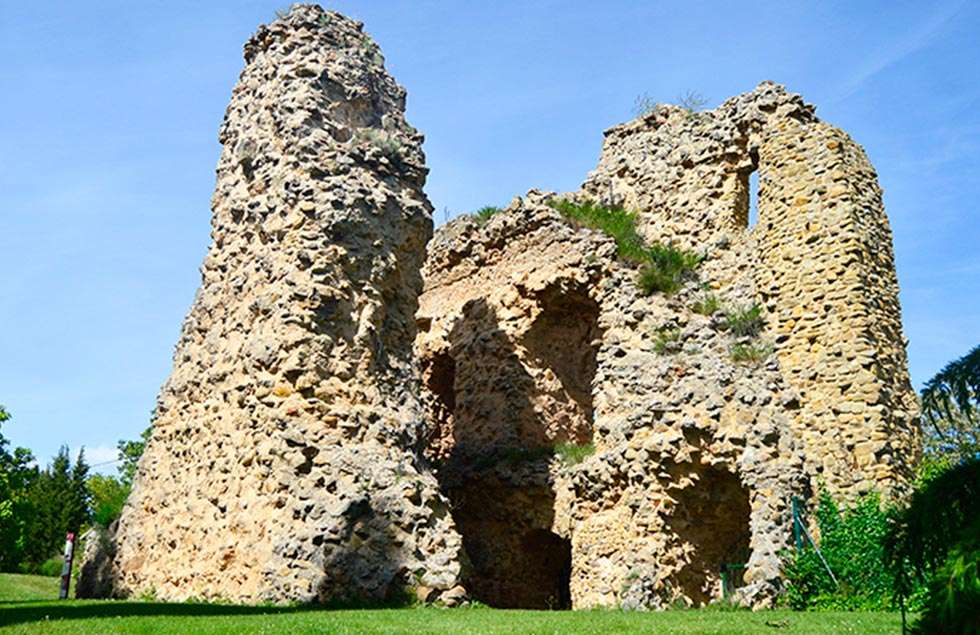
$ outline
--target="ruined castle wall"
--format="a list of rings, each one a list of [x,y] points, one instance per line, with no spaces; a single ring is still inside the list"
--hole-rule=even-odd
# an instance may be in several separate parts
[[[460,542],[435,479],[420,462],[417,450],[425,434],[412,347],[424,245],[431,235],[430,205],[422,191],[425,175],[420,135],[403,119],[405,93],[384,70],[378,48],[354,21],[309,5],[296,5],[289,14],[260,29],[245,46],[245,67],[234,90],[219,137],[223,146],[213,200],[212,242],[202,268],[202,282],[176,348],[173,372],[161,391],[151,438],[114,538],[113,593],[122,596],[151,592],[165,600],[201,598],[240,601],[314,601],[348,597],[384,599],[413,581],[443,592],[458,585]]]
[[[762,83],[755,91],[730,99],[715,110],[693,113],[674,106],[660,106],[635,121],[608,130],[599,164],[582,185],[583,194],[637,211],[645,237],[707,254],[700,278],[733,309],[757,303],[765,310],[767,336],[776,347],[785,380],[800,393],[802,407],[792,421],[802,437],[813,491],[824,483],[833,494],[851,496],[875,489],[887,494],[904,489],[917,452],[914,394],[909,382],[890,235],[875,174],[859,146],[841,132],[817,120],[810,105],[776,84]],[[754,197],[758,202],[758,224],[749,228],[749,213]],[[749,174],[759,171],[760,192],[749,191]]]
[[[688,307],[699,291],[694,283],[673,298],[641,295],[632,266],[617,261],[614,242],[603,234],[568,223],[546,204],[546,196],[533,192],[483,223],[463,217],[440,229],[432,240],[420,305],[418,346],[431,416],[442,419],[443,429],[429,448],[473,567],[467,585],[476,599],[495,606],[541,607],[541,589],[579,609],[597,606],[666,607],[678,601],[700,606],[721,596],[720,566],[738,564],[737,596],[750,605],[770,602],[779,588],[779,551],[789,547],[789,499],[804,490],[803,465],[790,427],[798,402],[771,362],[760,365],[738,365],[729,358],[730,337],[720,327],[721,317],[694,315]],[[530,541],[557,559],[563,541],[567,541],[568,575],[532,563]],[[562,460],[560,445],[595,446],[578,464]],[[657,351],[657,338],[662,329],[679,330],[676,350]],[[450,400],[446,398],[445,380],[449,366],[455,370]],[[561,351],[550,365],[541,363],[547,348]],[[464,444],[474,430],[480,431],[479,442]],[[594,362],[583,364],[576,355],[594,355]],[[516,432],[538,429],[537,437]]]
[[[862,149],[843,132],[823,123],[804,124],[786,119],[775,122],[764,132],[759,149],[760,190],[758,227],[754,230],[762,265],[755,270],[760,297],[767,306],[785,376],[801,392],[803,405],[796,423],[808,449],[811,470],[833,491],[860,493],[873,489],[888,493],[907,484],[916,453],[915,399],[910,387],[901,322],[891,237],[876,176]]]

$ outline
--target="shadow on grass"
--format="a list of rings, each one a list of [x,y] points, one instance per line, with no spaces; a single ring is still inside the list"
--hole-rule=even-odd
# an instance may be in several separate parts
[[[342,610],[364,610],[396,607],[392,605],[374,605],[370,606],[344,605],[252,606],[197,603],[171,603],[93,600],[78,602],[73,601],[61,603],[46,601],[0,603],[0,627],[23,623],[60,620],[139,617],[191,617],[280,615],[319,611]]]

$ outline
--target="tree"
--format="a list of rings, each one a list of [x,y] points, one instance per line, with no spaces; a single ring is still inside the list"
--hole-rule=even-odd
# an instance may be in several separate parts
[[[131,488],[118,477],[110,475],[94,474],[89,476],[87,486],[91,495],[92,507],[92,521],[103,527],[109,527],[120,515]]]
[[[12,453],[7,450],[8,442],[0,433],[0,571],[17,571],[23,556],[25,521],[33,515],[27,492],[38,474],[33,455],[26,448],[16,448]],[[0,405],[0,424],[10,420],[10,413]]]
[[[978,456],[980,452],[980,344],[962,357],[949,363],[938,373],[926,383],[920,395],[927,453],[952,456],[957,460],[963,460]]]
[[[962,462],[932,478],[915,491],[907,508],[896,514],[886,540],[885,553],[886,562],[895,573],[895,586],[901,598],[907,598],[917,582],[926,584],[924,603],[914,630],[920,633],[980,633],[980,459],[973,458]]]
[[[146,444],[149,440],[152,429],[152,427],[148,427],[142,432],[138,441],[120,440],[117,445],[122,461],[119,471],[122,482],[128,486],[131,486],[135,478],[139,461],[145,449]]]
[[[32,571],[45,561],[58,553],[68,532],[78,533],[90,518],[90,494],[87,487],[88,467],[84,457],[84,451],[80,451],[77,460],[72,464],[67,446],[62,446],[50,465],[38,474],[27,492],[32,513],[25,519],[24,535],[23,568]]]
[[[85,460],[84,448],[82,448],[71,471],[70,484],[65,496],[65,511],[66,521],[65,528],[66,532],[80,533],[81,529],[89,522],[91,514],[91,496],[87,484],[89,468]]]

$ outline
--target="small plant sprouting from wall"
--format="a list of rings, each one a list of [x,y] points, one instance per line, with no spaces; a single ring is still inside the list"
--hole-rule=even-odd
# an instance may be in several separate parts
[[[752,363],[757,364],[763,361],[771,355],[774,349],[770,343],[763,342],[759,343],[736,344],[732,345],[730,352],[731,360],[737,363]]]
[[[478,224],[484,224],[494,215],[500,212],[501,208],[494,206],[485,206],[473,213],[473,215]]]
[[[656,292],[662,292],[669,295],[680,289],[684,281],[702,261],[702,256],[670,246],[658,244],[648,245],[636,230],[636,215],[620,207],[608,207],[589,201],[578,203],[566,199],[550,203],[563,217],[581,225],[599,230],[613,238],[616,243],[618,256],[625,261],[642,265],[637,283],[646,296]]]
[[[657,101],[650,97],[646,92],[637,96],[634,101],[633,111],[634,117],[641,117],[654,111],[659,104]]]
[[[591,443],[583,444],[561,443],[554,446],[554,453],[562,462],[566,466],[570,467],[579,464],[587,458],[595,453],[595,446]]]
[[[678,105],[685,109],[690,113],[694,113],[704,109],[708,102],[707,98],[698,92],[690,90],[678,97],[677,101]]]
[[[392,161],[397,161],[401,160],[402,145],[401,141],[395,136],[384,130],[376,128],[363,128],[358,130],[355,137],[358,141],[370,144],[382,151],[382,153]]]
[[[761,332],[764,325],[761,312],[761,306],[754,304],[750,306],[734,309],[726,313],[726,325],[728,329],[733,335],[743,337],[753,337],[757,335]]]
[[[671,295],[681,288],[685,279],[700,264],[703,259],[700,255],[668,246],[658,245],[651,246],[648,251],[650,260],[641,270],[638,283],[642,291],[647,295],[659,292]]]
[[[721,301],[712,293],[706,290],[699,299],[694,302],[691,306],[691,310],[699,315],[708,316],[712,315],[722,308]]]
[[[654,350],[659,354],[663,355],[675,353],[679,350],[680,339],[681,333],[680,329],[672,328],[662,328],[657,331],[654,340]]]

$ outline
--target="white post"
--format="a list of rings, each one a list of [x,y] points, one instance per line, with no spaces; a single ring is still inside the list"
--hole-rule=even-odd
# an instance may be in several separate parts
[[[75,538],[75,534],[71,532],[67,534],[64,552],[64,562],[61,579],[61,585],[59,599],[68,599],[73,559]]]

